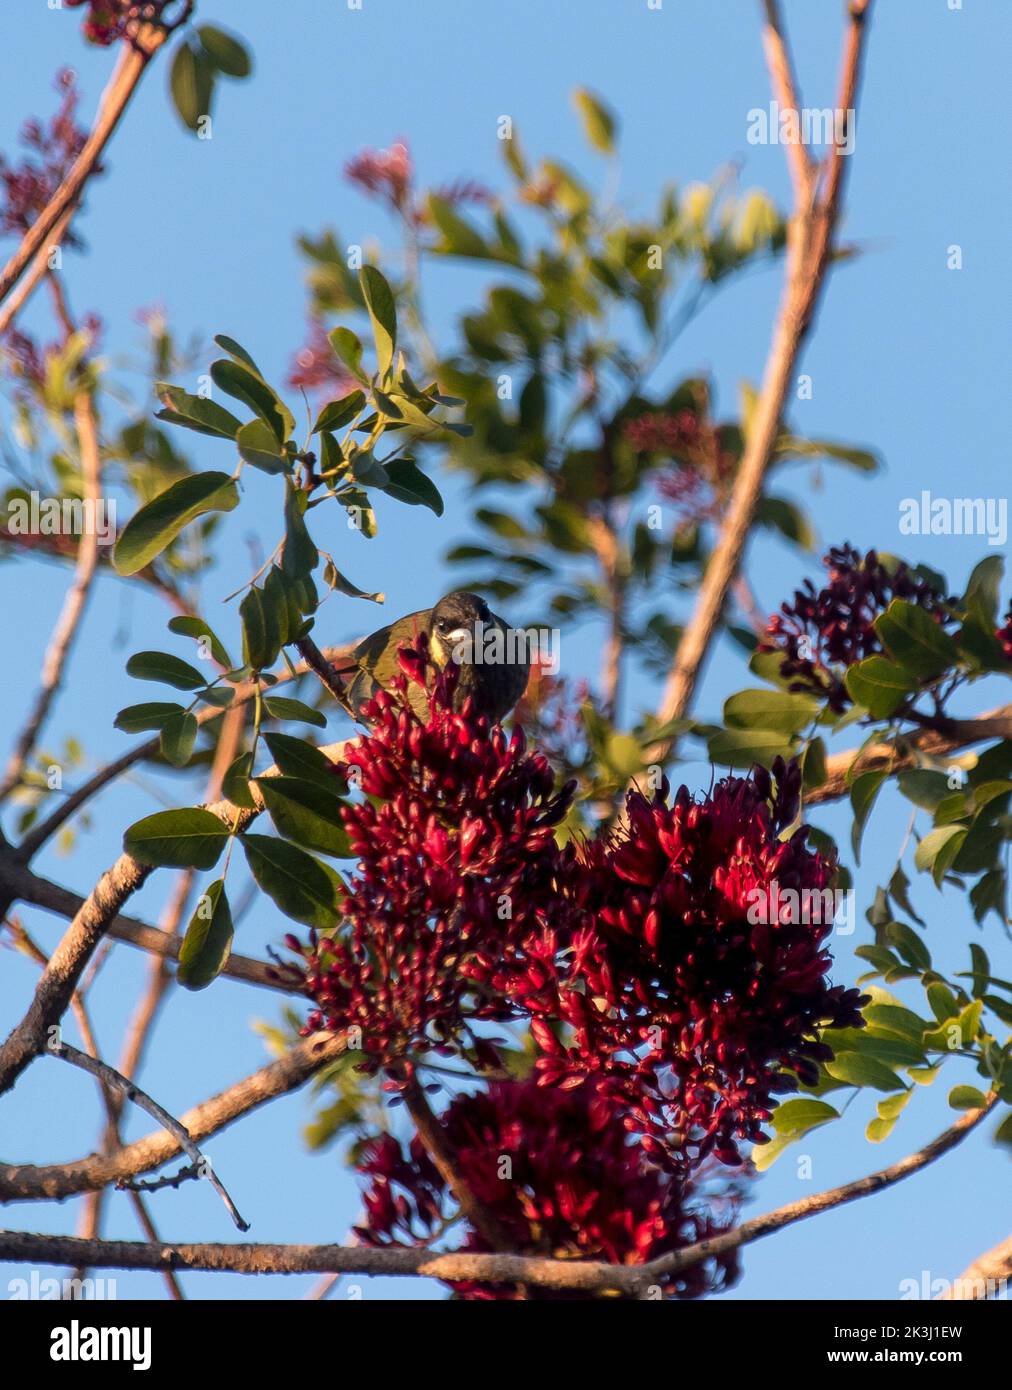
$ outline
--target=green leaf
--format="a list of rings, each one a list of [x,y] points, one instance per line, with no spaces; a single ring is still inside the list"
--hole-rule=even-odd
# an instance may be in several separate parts
[[[850,797],[854,818],[852,826],[851,841],[856,863],[860,864],[860,847],[864,828],[880,789],[887,776],[886,770],[874,770],[857,775],[851,787]]]
[[[414,505],[425,505],[439,517],[443,514],[444,504],[438,489],[428,476],[419,469],[413,460],[405,458],[391,459],[385,466],[389,482],[381,486],[381,490],[398,500]]]
[[[174,767],[183,767],[188,763],[195,744],[198,728],[197,720],[191,712],[185,711],[172,716],[162,727],[160,738],[160,749],[163,756]]]
[[[896,1004],[873,1003],[864,1008],[863,1016],[868,1026],[892,1034],[911,1040],[920,1045],[924,1029],[931,1026],[911,1010]]]
[[[746,689],[731,696],[724,704],[724,718],[726,724],[735,728],[774,731],[788,737],[799,732],[812,722],[820,708],[819,701],[806,695],[760,688]]]
[[[340,791],[343,783],[339,767],[317,748],[303,739],[282,733],[273,732],[262,735],[277,767],[283,775],[316,782],[334,792]]]
[[[271,717],[281,720],[293,720],[302,722],[325,729],[327,722],[326,716],[299,700],[280,696],[273,696],[265,699],[264,703],[266,711]]]
[[[832,1106],[823,1101],[812,1098],[802,1097],[789,1100],[778,1106],[773,1112],[772,1123],[777,1134],[798,1137],[827,1122],[839,1118],[839,1112]]]
[[[881,1142],[888,1137],[894,1127],[901,1112],[909,1102],[913,1092],[912,1088],[897,1095],[890,1095],[877,1103],[877,1118],[869,1122],[866,1131],[866,1137],[871,1142]]]
[[[173,633],[191,637],[199,641],[205,639],[211,654],[216,662],[227,669],[231,668],[232,663],[229,654],[208,623],[198,616],[180,615],[170,619],[167,626]]]
[[[294,417],[275,392],[264,380],[245,365],[228,359],[220,359],[211,364],[210,373],[213,381],[219,388],[245,404],[268,425],[278,443],[283,444],[295,429]]]
[[[241,425],[240,420],[211,399],[190,394],[178,387],[165,383],[157,383],[155,388],[158,398],[166,403],[166,408],[156,412],[156,418],[214,437],[234,439]]]
[[[381,592],[374,592],[364,591],[351,581],[329,560],[324,565],[322,577],[324,582],[329,589],[337,591],[347,596],[382,603],[385,599],[385,594]]]
[[[746,769],[754,762],[769,768],[777,756],[791,757],[790,743],[782,734],[768,730],[747,730],[725,729],[717,732],[708,741],[709,756],[714,762]]]
[[[282,639],[274,606],[266,599],[263,591],[254,586],[248,590],[240,605],[239,611],[242,623],[243,661],[255,671],[260,671],[272,664],[278,655]]]
[[[365,394],[360,390],[355,390],[338,400],[331,401],[322,408],[313,427],[312,434],[325,430],[337,430],[352,420],[361,410],[365,402]]]
[[[184,40],[176,49],[170,70],[170,90],[176,110],[186,126],[194,132],[198,129],[201,118],[209,114],[212,103],[214,71],[205,53]]]
[[[751,1155],[751,1160],[757,1172],[765,1172],[789,1146],[796,1141],[798,1136],[785,1134],[776,1137],[766,1144],[756,1144],[753,1148]]]
[[[215,814],[202,808],[181,808],[157,812],[142,819],[129,827],[124,836],[124,850],[142,863],[158,867],[188,867],[205,870],[212,868],[217,861],[229,836],[229,829]]]
[[[352,853],[349,838],[339,818],[343,803],[336,794],[336,785],[328,791],[317,781],[288,776],[258,778],[257,783],[278,832],[287,839],[293,840],[307,848],[338,857],[349,857]]]
[[[897,784],[902,794],[911,802],[922,809],[933,812],[950,791],[945,774],[925,769],[912,769],[900,773],[897,778]]]
[[[958,1013],[959,1006],[956,997],[948,986],[943,981],[934,981],[926,987],[926,994],[929,1004],[938,1022],[943,1023]]]
[[[891,655],[903,668],[922,681],[939,675],[958,661],[958,651],[954,641],[925,609],[901,599],[893,599],[884,613],[880,614],[873,625],[879,637]]]
[[[1011,1109],[994,1132],[994,1142],[1012,1147],[1012,1111]]]
[[[128,661],[126,667],[127,674],[139,679],[158,681],[182,690],[196,689],[205,685],[206,681],[204,674],[188,663],[171,654],[157,651],[145,651],[134,654]]]
[[[831,1076],[848,1084],[860,1087],[869,1087],[884,1091],[897,1091],[906,1089],[903,1083],[890,1068],[883,1063],[869,1056],[852,1053],[843,1053],[824,1065]]]
[[[291,479],[286,479],[285,518],[285,540],[282,558],[282,567],[285,573],[292,578],[302,578],[312,573],[318,562],[318,551],[309,534],[305,521],[305,510],[309,495],[296,487]]]
[[[127,524],[117,541],[113,551],[113,566],[120,575],[131,576],[144,568],[162,552],[190,522],[209,512],[231,512],[239,503],[239,493],[235,481],[224,472],[207,472],[189,475],[179,480],[139,510]]]
[[[990,631],[998,626],[998,612],[1001,582],[1004,574],[1004,558],[998,555],[990,555],[976,565],[970,577],[961,605],[968,616],[976,621],[983,630]]]
[[[898,922],[890,922],[885,929],[886,938],[912,968],[922,971],[931,969],[931,956],[926,946],[917,934],[908,925]]]
[[[973,1110],[983,1108],[987,1103],[986,1096],[977,1088],[967,1085],[957,1085],[948,1093],[948,1103],[951,1108],[963,1111]]]
[[[234,36],[214,26],[202,25],[197,28],[196,32],[207,55],[217,69],[228,76],[239,79],[247,78],[251,71],[251,60],[246,47]]]
[[[867,708],[873,718],[884,718],[893,713],[909,694],[916,690],[916,683],[905,669],[879,655],[874,655],[850,667],[845,674],[845,685],[853,700]]]
[[[255,375],[263,380],[263,375],[255,361],[247,350],[235,340],[226,334],[216,334],[213,341],[236,361],[250,369]]]
[[[189,989],[196,990],[204,988],[219,974],[230,953],[234,927],[223,880],[217,880],[210,885],[199,901],[187,929],[180,950],[177,974],[178,983]]]
[[[235,758],[223,776],[222,789],[224,796],[236,806],[246,809],[254,809],[257,804],[248,783],[252,777],[253,757],[252,751],[244,751]]]
[[[368,378],[362,369],[361,364],[363,350],[361,342],[355,333],[342,325],[330,331],[328,339],[335,352],[356,378],[364,384],[368,384]]]
[[[275,475],[288,471],[291,465],[288,454],[282,450],[275,432],[264,420],[257,418],[242,425],[236,436],[236,442],[240,456],[244,461],[268,474]]]
[[[397,333],[395,300],[387,280],[379,270],[372,266],[365,266],[358,272],[363,295],[372,325],[380,374],[384,376],[392,366],[396,348]]]
[[[574,103],[583,121],[586,137],[592,146],[601,153],[609,155],[614,153],[615,144],[616,124],[614,115],[601,99],[587,89],[583,88],[576,90],[573,94]]]
[[[449,202],[430,192],[427,198],[427,208],[432,221],[442,234],[443,244],[437,248],[439,253],[474,258],[487,258],[491,255],[488,243],[466,220],[459,215]]]
[[[128,733],[136,733],[160,728],[173,716],[183,713],[183,706],[172,702],[149,702],[136,704],[120,710],[114,721],[114,727]]]
[[[344,887],[343,881],[333,869],[289,842],[261,835],[248,834],[241,837],[250,870],[259,887],[269,895],[283,913],[308,926],[324,932],[335,929],[340,919]]]
[[[818,543],[818,538],[806,514],[799,506],[787,499],[766,494],[761,500],[756,510],[756,519],[762,524],[777,531],[787,539],[806,552],[814,552]]]
[[[917,847],[914,858],[916,867],[923,871],[930,870],[936,886],[940,886],[944,877],[967,837],[967,828],[956,825],[948,825],[931,830],[921,841]]]

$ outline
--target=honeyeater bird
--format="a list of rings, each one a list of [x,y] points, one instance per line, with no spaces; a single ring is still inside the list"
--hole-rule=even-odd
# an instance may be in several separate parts
[[[347,688],[348,699],[357,714],[379,688],[386,688],[401,672],[397,654],[403,645],[414,646],[422,634],[427,635],[429,656],[439,670],[455,660],[461,668],[453,702],[458,708],[470,694],[478,710],[497,722],[504,718],[525,692],[529,673],[529,657],[523,629],[510,629],[503,619],[492,612],[483,598],[468,591],[454,591],[441,598],[433,608],[411,613],[365,638],[352,652],[353,665],[340,670],[353,676]],[[423,718],[428,718],[429,706],[425,692],[413,682],[407,692],[412,708]]]

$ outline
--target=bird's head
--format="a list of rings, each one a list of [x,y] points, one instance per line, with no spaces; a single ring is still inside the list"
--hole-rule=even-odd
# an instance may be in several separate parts
[[[461,664],[469,663],[476,626],[492,624],[494,620],[487,604],[479,595],[466,591],[454,591],[439,600],[432,611],[429,635],[429,648],[435,662],[442,669],[454,658]]]

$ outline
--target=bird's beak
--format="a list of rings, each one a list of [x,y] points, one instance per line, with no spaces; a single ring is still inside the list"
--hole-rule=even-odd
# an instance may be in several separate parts
[[[442,640],[442,644],[448,655],[448,659],[452,659],[459,664],[470,661],[473,644],[473,634],[469,628],[459,627],[450,631]]]

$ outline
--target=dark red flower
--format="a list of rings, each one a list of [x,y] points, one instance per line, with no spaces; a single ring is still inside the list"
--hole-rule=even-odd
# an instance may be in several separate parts
[[[131,36],[139,23],[146,22],[157,23],[171,0],[64,0],[69,9],[88,5],[88,13],[82,26],[84,37],[90,42],[99,46],[108,46],[120,38]]]
[[[87,138],[86,131],[77,124],[75,118],[80,96],[74,73],[65,67],[57,72],[53,85],[61,97],[60,107],[45,128],[36,119],[26,122],[20,132],[20,142],[28,153],[17,166],[12,164],[0,153],[0,233],[24,234],[51,200],[75,161]],[[70,228],[65,236],[66,245],[73,246],[82,244]]]
[[[365,711],[373,726],[348,753],[345,768],[370,799],[347,807],[343,819],[359,861],[344,902],[345,922],[329,937],[311,940],[304,988],[317,1005],[306,1028],[361,1029],[364,1064],[374,1071],[417,1051],[458,1046],[473,1020],[512,1017],[509,1001],[487,990],[487,980],[507,953],[561,909],[554,885],[560,857],[553,831],[568,809],[572,788],[555,793],[553,771],[543,754],[528,752],[522,729],[509,736],[473,711],[469,699],[458,712],[452,705],[458,668],[451,666],[434,682],[429,719],[421,720],[406,701],[407,681],[402,677],[393,693],[382,691]],[[404,651],[401,665],[423,686],[428,668],[424,652]]]
[[[409,205],[413,173],[413,165],[407,144],[403,141],[398,141],[387,150],[381,151],[366,149],[351,159],[344,167],[344,175],[351,182],[356,184],[367,193],[384,197],[396,210],[403,210]]]
[[[761,649],[781,651],[786,656],[781,669],[792,690],[810,692],[827,699],[831,708],[841,713],[851,702],[843,680],[847,667],[883,650],[873,623],[895,597],[919,605],[943,626],[950,621],[945,599],[928,580],[916,576],[903,562],[887,567],[872,549],[862,558],[858,551],[847,544],[831,549],[822,560],[828,571],[827,585],[817,592],[810,580],[770,618]]]
[[[1004,618],[1003,625],[996,630],[995,635],[1003,650],[1005,656],[1008,661],[1012,663],[1012,603]]]
[[[484,1094],[457,1096],[442,1117],[443,1130],[463,1181],[504,1233],[511,1252],[637,1265],[719,1233],[733,1225],[741,1193],[728,1183],[711,1192],[703,1175],[691,1178],[655,1166],[612,1118],[609,1107],[596,1102],[591,1086],[575,1091],[542,1088],[531,1082],[493,1082]],[[416,1136],[406,1153],[394,1136],[387,1135],[369,1144],[359,1170],[373,1179],[364,1194],[366,1216],[356,1233],[369,1245],[414,1244],[431,1239],[452,1207],[443,1181]],[[663,1279],[661,1286],[666,1295],[690,1299],[728,1287],[737,1277],[736,1253],[732,1252]],[[515,1287],[468,1282],[452,1285],[463,1299],[511,1299],[519,1296]],[[470,1227],[459,1249],[487,1252],[489,1245]],[[526,1296],[538,1299],[581,1298],[582,1294],[531,1288]]]
[[[638,793],[628,796],[626,828],[610,841],[584,845],[576,870],[567,876],[569,939],[551,930],[525,944],[526,974],[508,964],[497,983],[530,1013],[542,1056],[537,1066],[543,1084],[568,1086],[595,1077],[600,1101],[611,1101],[650,1153],[683,1168],[712,1152],[728,1164],[740,1161],[737,1140],[761,1142],[775,1094],[815,1081],[817,1061],[832,1057],[817,1035],[821,1026],[860,1026],[859,991],[830,986],[826,977],[832,960],[824,945],[832,929],[834,864],[809,848],[804,826],[781,838],[798,814],[800,779],[799,767],[776,762],[774,783],[762,768],[748,778],[727,777],[699,802],[682,786],[669,806],[666,786],[651,800]],[[560,1037],[559,1020],[571,1030]]]
[[[670,460],[674,467],[657,475],[657,487],[662,496],[675,503],[688,519],[702,521],[713,517],[720,509],[726,484],[733,470],[733,456],[724,446],[720,430],[707,419],[704,413],[685,408],[679,411],[652,411],[626,421],[623,427],[623,437],[638,453],[659,455]]]

